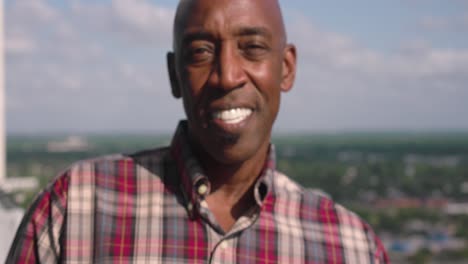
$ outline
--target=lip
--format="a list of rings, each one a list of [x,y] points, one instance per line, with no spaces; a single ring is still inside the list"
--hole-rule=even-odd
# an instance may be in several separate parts
[[[212,124],[223,133],[226,134],[230,134],[234,135],[237,134],[241,134],[244,129],[248,126],[248,124],[253,117],[253,112],[252,114],[242,121],[238,123],[234,124],[230,124],[226,123],[220,119],[214,118],[212,120]]]
[[[256,111],[253,108],[244,106],[239,106],[237,107],[228,107],[218,108],[215,110],[210,111],[210,122],[214,127],[216,129],[220,132],[224,134],[230,134],[232,135],[241,134],[245,128],[247,128],[254,116]],[[252,110],[252,113],[239,123],[231,124],[225,122],[221,119],[213,117],[212,113],[216,111],[219,111],[231,109],[233,108],[248,108]]]

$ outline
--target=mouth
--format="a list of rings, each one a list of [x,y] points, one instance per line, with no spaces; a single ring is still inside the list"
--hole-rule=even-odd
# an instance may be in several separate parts
[[[228,109],[213,111],[212,113],[212,117],[215,121],[222,122],[228,125],[234,125],[239,124],[246,120],[246,119],[252,115],[253,111],[252,109],[248,108],[232,108]]]

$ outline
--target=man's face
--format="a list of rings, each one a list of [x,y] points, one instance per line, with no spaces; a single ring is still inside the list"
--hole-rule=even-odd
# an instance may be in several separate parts
[[[281,91],[288,91],[292,85],[295,73],[295,50],[293,46],[285,44],[284,30],[280,13],[276,1],[270,0],[201,0],[188,3],[180,19],[176,24],[174,39],[175,54],[167,56],[173,91],[176,96],[182,96],[189,127],[189,134],[199,147],[217,161],[227,165],[246,161],[259,151],[264,151],[269,145],[271,130],[279,108]]]

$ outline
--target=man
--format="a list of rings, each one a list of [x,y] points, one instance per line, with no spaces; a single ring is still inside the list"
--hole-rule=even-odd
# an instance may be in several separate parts
[[[174,52],[168,53],[167,60],[172,92],[176,98],[182,98],[187,120],[180,123],[170,147],[142,152],[133,155],[108,157],[78,163],[57,178],[39,197],[25,217],[9,254],[9,262],[75,262],[214,263],[388,263],[385,250],[369,226],[352,213],[323,196],[305,190],[275,169],[274,147],[270,145],[271,130],[279,108],[281,92],[290,90],[294,81],[296,69],[296,51],[294,46],[287,43],[281,12],[277,0],[187,0],[179,2],[174,25]]]

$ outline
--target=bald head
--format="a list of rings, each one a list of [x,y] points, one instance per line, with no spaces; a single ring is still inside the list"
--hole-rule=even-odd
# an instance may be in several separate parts
[[[185,33],[189,27],[197,27],[202,30],[204,25],[203,17],[211,12],[218,11],[218,16],[229,20],[236,10],[245,9],[244,14],[253,18],[258,17],[264,18],[263,25],[271,28],[280,42],[284,45],[286,44],[286,34],[281,9],[278,0],[215,0],[181,0],[178,5],[173,26],[173,48],[176,53]]]

